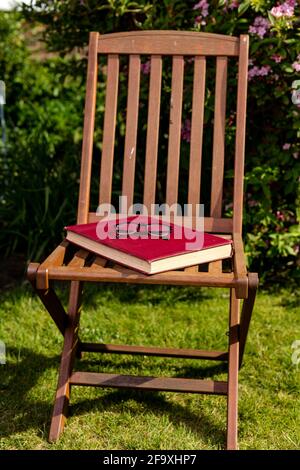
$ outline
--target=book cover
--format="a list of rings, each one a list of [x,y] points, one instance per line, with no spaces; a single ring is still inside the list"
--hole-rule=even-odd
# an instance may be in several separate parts
[[[219,254],[223,258],[231,255],[231,241],[222,237],[197,231],[188,227],[166,222],[155,217],[137,216],[115,218],[114,220],[106,220],[98,222],[65,227],[68,232],[67,237],[70,241],[108,258],[147,273],[152,272],[147,266],[155,265],[155,273],[165,269],[164,260],[170,260],[173,269],[177,258],[180,262],[178,267],[184,267],[184,255],[189,255],[197,252],[197,258],[192,259],[190,255],[186,260],[188,266],[200,261],[199,252],[209,251],[209,260],[205,254],[203,263],[218,258]],[[226,245],[225,251],[213,250]],[[124,254],[121,258],[116,257],[116,252]],[[141,261],[134,266],[134,259]],[[125,260],[127,254],[130,258]],[[86,241],[92,241],[91,245]],[[159,260],[163,263],[158,265]]]

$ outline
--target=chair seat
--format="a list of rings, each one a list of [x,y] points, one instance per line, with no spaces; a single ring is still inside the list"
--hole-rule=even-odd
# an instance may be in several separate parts
[[[136,271],[112,262],[83,249],[77,249],[65,239],[48,257],[41,265],[35,265],[34,270],[38,289],[48,289],[50,280],[102,282],[117,282],[143,284],[161,284],[195,286],[207,286],[237,288],[239,289],[240,298],[246,298],[247,294],[247,277],[238,275],[234,270],[235,261],[223,270],[224,261],[216,261],[202,265],[191,266],[184,269],[176,270],[150,275],[143,274]],[[233,259],[236,255],[236,251],[234,246],[234,254]]]

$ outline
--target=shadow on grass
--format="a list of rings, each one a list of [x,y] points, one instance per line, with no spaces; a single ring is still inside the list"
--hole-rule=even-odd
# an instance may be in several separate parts
[[[176,302],[191,302],[200,301],[209,298],[211,294],[206,290],[196,287],[157,285],[142,285],[115,283],[91,283],[85,282],[83,290],[83,306],[92,307],[96,306],[99,299],[99,294],[104,293],[105,302],[112,299],[123,304],[144,304],[156,306],[161,305],[172,305]],[[55,282],[53,285],[54,289],[65,305],[67,304],[69,292],[69,283],[63,282]]]
[[[167,415],[170,421],[176,426],[183,425],[205,443],[221,448],[225,447],[226,432],[219,425],[215,424],[209,416],[202,413],[197,413],[192,412],[180,404],[168,401],[165,396],[158,392],[146,392],[127,390],[117,390],[109,392],[103,397],[90,400],[84,400],[71,406],[71,415],[75,415],[84,414],[91,411],[103,411],[116,410],[116,405],[120,405],[120,407],[124,408],[124,401],[134,400],[143,405],[144,411],[152,413],[159,417]],[[140,419],[146,419],[141,415]]]
[[[207,378],[211,378],[216,375],[227,372],[227,363],[213,363],[210,361],[203,361],[202,359],[200,367],[198,359],[191,360],[182,358],[179,364],[177,358],[160,358],[160,362],[154,360],[152,365],[153,369],[159,367],[164,376],[171,376],[176,377],[202,379]],[[77,370],[93,372],[99,372],[104,369],[107,370],[111,366],[112,370],[116,370],[117,367],[120,374],[128,374],[128,368],[132,367],[136,370],[141,368],[141,356],[132,357],[132,360],[121,361],[125,356],[127,357],[131,355],[120,355],[109,354],[102,356],[98,360],[94,359],[86,359],[86,354],[85,352],[83,358],[77,364]],[[187,365],[182,365],[183,361],[190,363]],[[147,363],[147,370],[151,365]],[[99,353],[95,353],[93,356],[97,355],[99,357]],[[152,374],[146,373],[143,375],[150,375]]]
[[[49,369],[58,369],[59,361],[59,356],[46,356],[35,352],[27,348],[9,348],[10,355],[21,359],[15,364],[7,364],[1,367],[0,398],[0,438],[4,438],[27,430],[34,429],[36,434],[42,439],[47,440],[53,404],[52,397],[54,398],[55,388],[51,399],[43,398],[42,388],[37,399],[32,398],[28,395],[37,384],[42,374]],[[146,392],[126,390],[116,390],[108,393],[104,396],[90,400],[84,400],[70,407],[72,415],[85,414],[91,410],[106,411],[120,404],[120,414],[123,410],[124,400],[135,400],[143,405],[144,409],[159,416],[168,415],[170,420],[177,426],[183,424],[205,442],[221,447],[225,444],[225,432],[208,416],[204,414],[195,414],[180,404],[168,401],[160,392]],[[188,367],[180,372],[179,376],[200,377],[210,376],[224,371],[224,364],[202,368],[196,367]],[[114,361],[104,358],[96,363],[102,368],[106,368]],[[128,366],[138,366],[138,360],[134,357],[132,361],[127,361],[124,365],[128,371]],[[84,360],[79,362],[84,366],[88,366],[91,362]]]

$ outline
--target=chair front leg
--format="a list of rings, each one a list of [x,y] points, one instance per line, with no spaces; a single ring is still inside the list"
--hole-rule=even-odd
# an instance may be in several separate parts
[[[235,289],[231,289],[230,294],[230,303],[229,326],[229,344],[228,367],[228,384],[227,407],[227,450],[237,450],[238,406],[238,380],[239,358],[239,322],[240,300],[236,298],[236,294]]]
[[[36,278],[38,267],[39,269],[40,264],[36,263],[30,263],[27,272],[27,276],[34,290],[37,294],[59,330],[64,337],[65,332],[68,322],[68,316],[65,311],[65,310],[55,292],[50,286],[46,289],[39,289],[37,286],[37,278]]]
[[[248,298],[244,300],[242,308],[240,324],[240,341],[239,364],[240,368],[242,364],[244,351],[248,333],[250,323],[258,286],[258,275],[255,273],[248,273]]]
[[[57,389],[52,418],[49,436],[49,441],[52,442],[56,441],[60,436],[63,430],[68,412],[68,408],[70,395],[70,385],[69,380],[71,376],[78,345],[78,331],[80,315],[80,310],[82,287],[82,283],[78,281],[73,281],[71,284],[69,300],[68,315],[68,325],[66,328],[64,335],[64,342],[60,366]]]

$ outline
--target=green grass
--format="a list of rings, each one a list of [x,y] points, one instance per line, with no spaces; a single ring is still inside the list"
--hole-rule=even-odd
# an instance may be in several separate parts
[[[0,366],[0,449],[219,449],[225,446],[226,398],[200,395],[127,391],[73,387],[70,416],[63,434],[58,443],[50,445],[47,440],[57,377],[62,338],[41,304],[29,287],[23,286],[1,294],[0,315],[0,339],[6,342],[8,363]],[[300,368],[291,363],[292,341],[300,339],[299,322],[299,303],[293,291],[282,290],[275,292],[259,292],[255,308],[243,367],[240,372],[239,401],[239,443],[241,449],[300,449],[300,416],[299,393]],[[228,293],[224,290],[105,285],[87,287],[82,318],[81,336],[88,341],[221,349],[227,346]],[[126,356],[86,354],[76,365],[77,369],[150,375],[162,375],[212,378],[226,380],[226,369],[224,364],[192,360]],[[61,292],[65,301],[67,291]]]

